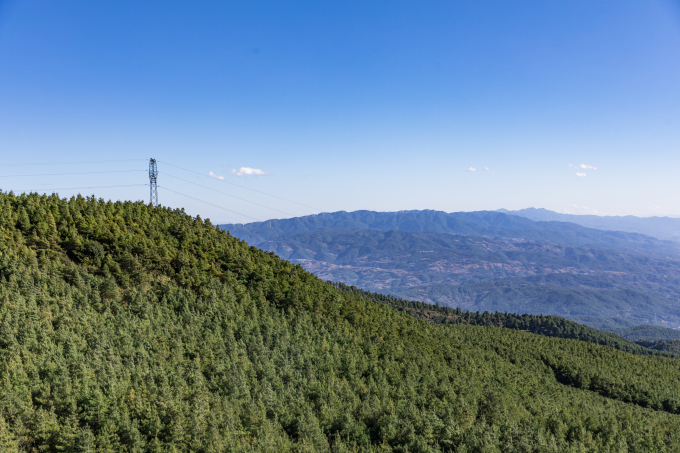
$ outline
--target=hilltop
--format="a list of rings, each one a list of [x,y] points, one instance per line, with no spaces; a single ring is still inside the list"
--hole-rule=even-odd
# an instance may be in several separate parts
[[[0,378],[0,449],[11,451],[383,451],[622,451],[635,452],[680,450],[680,361],[667,357],[636,355],[602,345],[495,327],[433,324],[327,283],[296,265],[241,241],[203,219],[190,217],[181,211],[128,202],[109,203],[91,198],[0,194]]]

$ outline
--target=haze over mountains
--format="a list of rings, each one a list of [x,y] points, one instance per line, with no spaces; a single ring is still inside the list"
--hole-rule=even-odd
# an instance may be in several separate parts
[[[680,327],[680,243],[632,232],[607,231],[565,222],[532,220],[521,216],[489,211],[449,213],[434,211],[408,211],[387,213],[358,211],[340,212],[242,225],[220,225],[252,245],[274,252],[286,259],[299,263],[322,278],[404,298],[466,309],[558,315],[600,328],[626,327],[648,323],[672,327]]]
[[[568,222],[591,228],[606,230],[614,230],[639,233],[662,239],[680,241],[680,218],[662,217],[611,216],[583,215],[563,214],[540,208],[529,208],[520,210],[510,211],[503,209],[497,211],[523,217],[536,221],[551,221]]]

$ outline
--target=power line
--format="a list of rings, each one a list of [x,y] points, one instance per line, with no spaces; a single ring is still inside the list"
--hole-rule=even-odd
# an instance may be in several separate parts
[[[197,175],[236,186],[241,188],[255,192],[275,198],[291,203],[306,207],[314,210],[319,212],[323,211],[321,209],[300,203],[287,199],[258,190],[243,186],[223,180],[219,180],[203,174],[181,167],[162,161],[158,160],[158,162],[167,165],[186,171],[197,174]]]
[[[113,188],[132,187],[145,186],[148,184],[132,184],[128,185],[120,185],[98,186],[77,187],[61,188],[45,188],[37,190],[20,191],[20,190],[9,189],[10,191],[20,193],[18,192],[27,193],[25,192],[32,193],[30,192],[41,193],[53,192],[60,190],[79,190],[88,189]]]
[[[46,190],[75,190],[86,189],[109,188],[114,188],[129,187],[146,186],[146,184],[131,184],[127,185],[120,185],[98,186],[79,187],[61,188],[49,188]]]
[[[295,214],[293,214],[255,202],[242,198],[221,191],[190,181],[171,175],[167,173],[163,173],[164,176],[168,176],[200,187],[220,193],[228,196],[234,198],[254,204],[262,207],[286,214],[286,215],[295,216]]]
[[[54,176],[77,175],[121,173],[140,172],[147,170],[112,170],[108,171],[70,172],[52,173],[9,175],[0,175],[0,178],[46,176]],[[81,161],[64,162],[32,163],[0,164],[0,167],[31,165],[93,164],[98,163],[132,162],[143,161],[147,159],[127,159],[121,160]],[[294,214],[246,199],[224,192],[168,174],[167,176],[210,190],[247,202],[291,216],[294,216]],[[234,186],[274,198],[321,212],[323,210],[308,205],[244,186],[223,180],[218,180]],[[104,188],[116,188],[145,186],[148,184],[129,184],[127,185],[91,186],[60,188],[53,188],[45,189],[46,191],[95,189]],[[259,222],[259,219],[205,201],[173,190],[166,187],[162,188],[166,190],[210,205]],[[185,168],[161,161],[157,162],[213,180],[214,178]]]
[[[143,172],[147,170],[119,170],[117,171],[110,171],[88,172],[74,172],[62,173],[40,174],[35,174],[13,175],[0,175],[0,177],[21,177],[42,176],[50,176],[73,175],[98,174],[111,173],[115,173],[138,172]]]
[[[114,163],[131,162],[144,161],[147,159],[127,159],[123,160],[112,160],[90,161],[86,161],[64,162],[57,162],[35,163],[22,163],[4,164],[0,164],[0,166],[25,166],[48,165],[65,165],[80,164],[103,163]]]
[[[210,205],[229,212],[251,219],[255,221],[260,222],[260,220],[256,218],[234,211],[212,203],[184,194],[162,186],[157,186],[163,189],[185,197]]]

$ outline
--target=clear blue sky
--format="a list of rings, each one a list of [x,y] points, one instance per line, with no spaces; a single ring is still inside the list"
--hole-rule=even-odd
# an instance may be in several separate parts
[[[146,171],[149,156],[206,175],[210,172],[225,177],[221,182],[160,164],[160,202],[219,222],[251,220],[213,206],[217,205],[259,219],[314,213],[310,206],[324,211],[430,209],[449,211],[536,207],[575,213],[680,215],[680,5],[677,1],[461,2],[304,2],[0,1],[0,185],[1,189],[50,191],[56,187],[64,197],[78,191],[67,188],[146,183],[146,172],[12,177],[6,176],[137,169]],[[108,199],[148,199],[148,188],[143,186],[81,190]],[[278,212],[174,179],[172,175],[270,207]],[[65,165],[52,162],[143,159],[139,161]],[[307,205],[302,206],[228,184],[233,183]],[[243,167],[261,170],[269,175],[233,174]],[[165,188],[213,203],[207,204],[170,192]],[[40,162],[39,166],[8,165]]]

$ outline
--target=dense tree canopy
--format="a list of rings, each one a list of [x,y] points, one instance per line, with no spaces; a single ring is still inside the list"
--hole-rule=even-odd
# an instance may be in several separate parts
[[[91,198],[60,199],[56,196],[16,195],[0,195],[0,451],[230,451],[237,452],[266,451],[444,451],[513,452],[618,451],[639,452],[680,450],[680,361],[670,358],[635,355],[606,346],[494,327],[432,324],[322,281],[297,266],[250,246],[207,222],[176,210],[149,207],[141,203],[109,203]]]
[[[627,328],[611,329],[611,332],[615,333],[629,340],[634,341],[645,340],[649,341],[662,340],[680,340],[680,330],[653,325],[640,325]]]
[[[618,332],[625,331],[632,331],[637,332],[650,330],[656,333],[661,332],[667,336],[673,334],[678,335],[676,330],[655,326],[640,326],[629,329],[620,329],[614,332],[603,332],[588,326],[555,316],[507,313],[508,312],[473,312],[416,301],[401,299],[393,296],[370,292],[340,283],[328,282],[334,286],[347,292],[358,295],[395,308],[418,318],[432,323],[443,324],[460,324],[480,326],[493,326],[525,331],[547,336],[563,338],[569,338],[609,346],[635,354],[650,355],[661,355],[671,357],[677,357],[674,353],[680,352],[668,346],[651,342],[634,342],[622,337]]]

